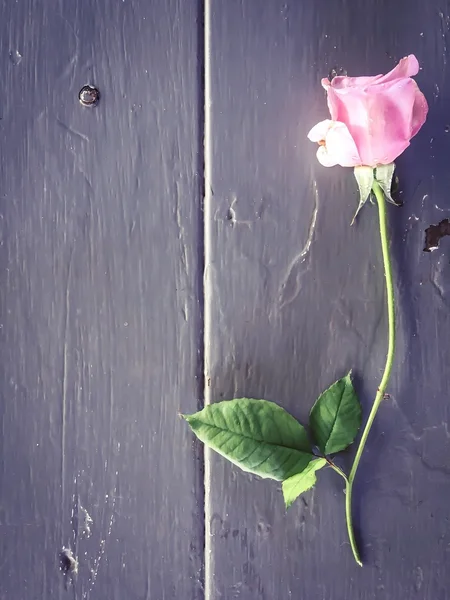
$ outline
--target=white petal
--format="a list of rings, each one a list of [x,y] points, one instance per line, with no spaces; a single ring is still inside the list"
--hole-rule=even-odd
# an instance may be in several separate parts
[[[325,141],[328,153],[332,156],[336,163],[344,167],[352,167],[361,165],[361,161],[356,144],[347,127],[344,123],[335,121],[328,131],[327,136]]]
[[[313,127],[310,131],[307,136],[310,141],[315,142],[319,142],[325,139],[328,131],[334,122],[328,119],[320,122]]]
[[[326,167],[330,167],[334,166],[338,164],[334,158],[328,153],[326,147],[321,145],[317,151],[317,158],[320,163],[324,166]]]

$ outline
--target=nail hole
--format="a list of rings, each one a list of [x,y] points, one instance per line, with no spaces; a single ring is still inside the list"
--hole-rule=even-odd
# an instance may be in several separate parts
[[[63,548],[59,555],[60,563],[60,570],[65,574],[72,573],[76,573],[78,569],[78,563],[74,556],[72,552],[69,548]]]
[[[9,53],[9,57],[12,64],[15,66],[19,65],[23,58],[21,54],[18,50],[11,50]]]
[[[79,99],[80,103],[84,106],[94,106],[98,103],[100,96],[99,90],[93,86],[89,85],[84,85],[81,89],[79,93]]]

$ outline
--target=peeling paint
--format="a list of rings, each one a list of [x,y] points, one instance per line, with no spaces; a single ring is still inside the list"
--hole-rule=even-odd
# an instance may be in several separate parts
[[[431,252],[438,249],[440,240],[444,237],[450,235],[450,223],[449,219],[444,219],[437,225],[430,225],[425,231],[425,241],[424,252]]]

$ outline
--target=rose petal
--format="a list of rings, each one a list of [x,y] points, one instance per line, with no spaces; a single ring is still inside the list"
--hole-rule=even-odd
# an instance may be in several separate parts
[[[424,95],[420,90],[416,83],[415,88],[415,100],[412,113],[411,124],[411,137],[415,136],[425,122],[427,116],[428,110],[428,104]]]
[[[337,89],[333,87],[329,87],[327,95],[327,103],[332,119],[347,124],[355,141],[359,148],[358,129],[353,128],[353,124],[358,128],[362,128],[363,131],[367,129],[368,121],[366,103],[366,96],[364,90],[360,89],[352,89],[351,95],[345,90]]]
[[[310,141],[315,142],[319,142],[325,139],[328,131],[334,122],[328,119],[323,121],[322,121],[315,125],[310,131],[307,136]]]
[[[380,78],[376,83],[379,84],[390,82],[396,80],[394,79],[406,78],[414,76],[419,72],[419,64],[417,58],[412,54],[408,56],[403,58],[402,58],[396,66],[388,73]]]
[[[335,166],[339,163],[327,152],[327,150],[324,146],[320,146],[317,151],[316,155],[318,160],[322,165],[322,166],[329,167]]]
[[[311,141],[321,141],[325,138],[325,145],[321,145],[317,152],[317,158],[322,165],[328,167],[339,165],[346,167],[361,165],[360,157],[355,143],[347,127],[344,123],[334,122],[329,120],[320,123],[311,130],[313,133],[310,139],[315,138]],[[327,130],[322,138],[325,126],[326,123]]]
[[[392,163],[409,145],[410,140],[418,131],[425,121],[428,107],[425,99],[413,79],[405,78],[372,86],[367,90],[356,88],[349,90],[336,89],[332,87],[328,90],[327,102],[333,119],[346,123],[352,137],[358,149],[362,164],[373,166]]]
[[[327,94],[327,103],[332,120],[344,122],[348,122],[348,115],[344,103],[340,102],[339,97],[334,89],[330,88]]]
[[[428,108],[425,98],[419,90],[414,80],[410,79],[397,79],[392,82],[372,88],[368,106],[369,123],[367,141],[364,151],[359,147],[363,160],[370,160],[369,165],[388,164],[394,161],[410,144],[410,140],[418,131],[425,121]]]
[[[355,142],[349,130],[345,124],[341,122],[335,122],[328,132],[325,140],[326,144],[326,149],[330,160],[344,167],[351,167],[358,166],[362,164],[360,156]]]
[[[321,80],[322,85],[326,90],[331,86],[335,88],[341,89],[345,89],[351,87],[359,87],[364,88],[378,81],[384,75],[376,75],[378,76],[362,77],[357,77],[337,76],[333,78],[331,82],[326,78]]]
[[[330,86],[336,89],[357,88],[365,88],[370,85],[386,83],[399,78],[405,78],[415,76],[419,71],[419,64],[415,55],[410,55],[400,60],[398,64],[386,75],[379,75],[371,77],[355,77],[337,76],[333,78],[331,82],[327,78],[322,79],[322,86],[327,90]]]
[[[419,65],[415,55],[409,55],[401,60],[388,74],[371,77],[359,77],[353,78],[338,76],[330,81],[322,78],[322,85],[327,91],[327,101],[333,124],[325,121],[313,128],[309,135],[310,139],[320,141],[325,135],[326,147],[318,153],[319,160],[327,166],[338,164],[345,166],[353,166],[364,165],[374,167],[391,163],[409,146],[411,138],[419,131],[426,119],[428,107],[425,97],[411,77],[419,72]]]

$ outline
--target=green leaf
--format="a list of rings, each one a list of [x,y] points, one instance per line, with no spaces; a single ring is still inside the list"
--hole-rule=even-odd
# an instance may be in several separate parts
[[[304,470],[312,458],[311,446],[305,428],[276,403],[263,400],[242,398],[211,404],[195,414],[184,416],[197,437],[214,450],[245,471],[267,478],[283,480]]]
[[[319,459],[311,461],[301,473],[294,475],[283,481],[282,486],[283,494],[286,508],[289,508],[292,504],[300,495],[313,487],[317,480],[316,471],[320,469],[327,464],[325,458],[319,458]]]
[[[399,204],[392,198],[391,194],[393,175],[396,167],[395,163],[391,163],[387,165],[382,165],[378,166],[375,170],[375,179],[382,189],[384,193],[387,200],[394,205],[399,206]]]
[[[348,447],[354,440],[361,424],[361,407],[351,381],[350,372],[347,376],[337,381],[320,396],[312,408],[310,414],[310,425],[315,441],[322,452],[326,455],[338,452]]]
[[[374,170],[372,167],[364,166],[358,166],[354,168],[354,174],[358,184],[359,191],[360,197],[359,204],[350,225],[354,225],[353,224],[359,212],[364,205],[366,203],[370,196],[374,179]]]

